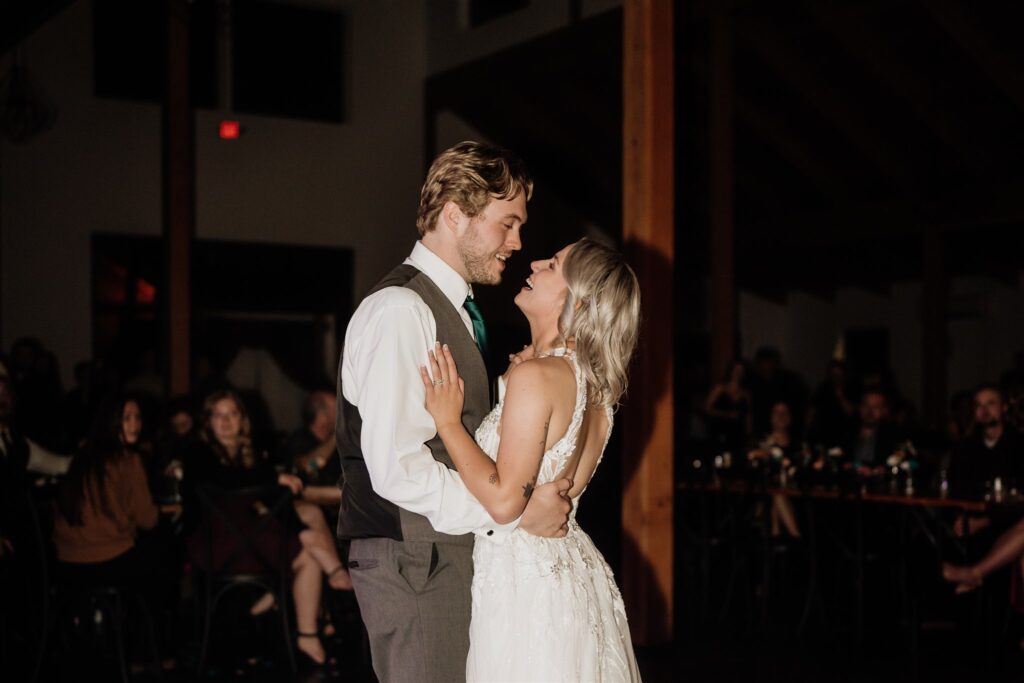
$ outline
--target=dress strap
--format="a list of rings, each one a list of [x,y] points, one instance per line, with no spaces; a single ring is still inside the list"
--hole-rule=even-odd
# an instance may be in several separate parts
[[[569,351],[563,355],[569,362],[574,371],[577,389],[576,394],[576,399],[572,419],[566,436],[570,436],[574,447],[577,438],[582,425],[583,414],[586,408],[587,402],[587,384],[581,367],[574,352]]]

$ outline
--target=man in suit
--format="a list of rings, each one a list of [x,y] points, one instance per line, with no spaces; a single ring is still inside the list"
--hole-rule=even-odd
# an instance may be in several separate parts
[[[492,407],[487,369],[486,327],[472,296],[473,286],[499,284],[507,261],[521,248],[520,231],[527,218],[526,204],[532,192],[532,181],[521,159],[504,149],[466,141],[442,153],[432,164],[422,190],[416,225],[420,236],[408,259],[389,274],[362,301],[349,323],[338,373],[336,437],[342,470],[338,536],[351,541],[349,566],[360,609],[369,634],[374,668],[380,681],[455,681],[464,679],[467,654],[474,533],[502,539],[517,526],[528,532],[546,536],[563,536],[571,505],[565,496],[571,483],[564,479],[536,489],[521,519],[509,525],[497,525],[463,485],[424,405],[424,392],[419,373],[436,341],[450,346],[466,385],[462,422],[472,434]]]

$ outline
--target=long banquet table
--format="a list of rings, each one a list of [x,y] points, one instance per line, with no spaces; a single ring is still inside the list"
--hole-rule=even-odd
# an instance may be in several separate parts
[[[1024,516],[1024,497],[1016,492],[976,499],[944,495],[930,491],[908,491],[895,484],[876,479],[845,480],[844,485],[822,483],[781,485],[776,477],[752,476],[730,478],[716,474],[709,478],[679,482],[677,491],[698,510],[697,519],[681,519],[683,527],[703,554],[698,560],[703,582],[708,583],[709,561],[707,555],[716,535],[722,532],[715,514],[723,499],[733,499],[733,503],[721,517],[735,516],[739,501],[760,506],[761,541],[760,593],[758,597],[762,625],[767,627],[772,580],[772,536],[770,532],[770,506],[774,497],[783,496],[801,507],[806,525],[802,542],[807,544],[809,565],[806,593],[798,630],[802,632],[807,623],[819,586],[817,561],[820,537],[823,532],[835,537],[834,530],[827,529],[816,509],[827,501],[844,508],[848,504],[854,539],[846,544],[847,556],[855,566],[855,619],[858,644],[863,642],[866,598],[865,564],[867,555],[866,512],[876,510],[872,519],[882,518],[893,521],[891,529],[901,541],[895,545],[897,557],[891,558],[898,570],[904,597],[903,617],[912,628],[910,633],[912,653],[916,662],[920,618],[915,577],[910,575],[910,543],[905,542],[913,532],[934,548],[936,559],[935,573],[939,571],[938,558],[947,551],[964,556],[965,524],[957,534],[950,520],[958,516],[981,517],[996,514],[1006,516]],[[725,601],[731,600],[733,580],[731,576]]]

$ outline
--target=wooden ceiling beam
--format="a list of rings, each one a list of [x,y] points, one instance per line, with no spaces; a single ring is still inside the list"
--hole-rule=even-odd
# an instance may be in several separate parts
[[[802,140],[800,135],[794,131],[784,116],[758,107],[737,92],[735,98],[738,118],[742,124],[773,149],[797,170],[831,202],[844,205],[849,203],[851,195],[849,186],[821,156],[813,147]]]
[[[842,204],[848,203],[852,194],[846,180],[840,177],[833,168],[826,163],[812,146],[806,144],[782,115],[759,107],[737,92],[734,104],[738,123],[750,131],[796,170],[829,201]],[[709,88],[709,62],[697,59],[686,62],[690,75],[704,86]]]
[[[735,180],[738,193],[743,199],[736,204],[748,203],[752,204],[754,209],[762,212],[771,209],[777,205],[777,189],[773,187],[763,175],[757,175],[745,172],[738,166],[735,170]],[[710,167],[710,153],[708,141],[704,136],[698,136],[696,126],[681,126],[676,134],[684,139],[689,150],[699,156],[701,169],[706,169]]]
[[[944,0],[918,0],[936,22],[977,64],[997,87],[1016,104],[1020,110],[1024,111],[1024,65],[1013,54],[994,43],[992,37],[966,9],[967,3]]]
[[[821,116],[846,137],[882,174],[890,185],[911,197],[917,193],[917,182],[912,168],[905,159],[893,154],[893,147],[885,145],[879,135],[864,119],[861,107],[842,90],[826,81],[803,56],[799,54],[778,34],[770,34],[762,25],[754,26],[742,21],[737,27],[739,38],[757,53],[760,58],[774,70],[776,76],[790,84]]]
[[[945,193],[918,207],[906,201],[890,201],[855,207],[842,207],[838,210],[798,214],[756,225],[748,223],[741,230],[744,241],[796,244],[807,246],[862,242],[866,240],[923,235],[925,226],[931,226],[943,232],[1019,224],[1024,224],[1024,205],[1019,201],[1024,194],[1024,178],[993,187],[969,188]]]
[[[735,96],[736,116],[740,123],[771,148],[805,177],[809,184],[816,187],[820,193],[830,201],[842,204],[848,203],[852,194],[848,185],[820,156],[814,148],[804,142],[782,115],[760,108],[737,92]],[[688,63],[691,75],[706,85],[708,84],[709,63],[695,60]]]
[[[849,11],[845,3],[814,0],[803,0],[802,4],[820,26],[836,37],[853,57],[865,65],[896,95],[902,98],[912,107],[916,114],[946,146],[953,150],[977,178],[987,177],[991,162],[981,151],[981,147],[967,133],[968,127],[951,116],[949,107],[933,95],[924,79],[904,62],[902,57],[886,40],[879,26],[869,24],[859,11]]]

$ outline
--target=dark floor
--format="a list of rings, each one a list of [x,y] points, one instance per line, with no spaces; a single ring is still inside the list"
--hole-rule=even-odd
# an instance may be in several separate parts
[[[1000,661],[990,666],[969,652],[956,653],[961,646],[951,632],[924,639],[916,672],[911,661],[895,646],[876,645],[861,649],[853,646],[852,641],[823,639],[818,643],[789,641],[770,634],[761,638],[713,639],[638,649],[642,675],[647,683],[684,681],[688,683],[726,683],[731,681],[834,683],[877,683],[921,681],[932,683],[964,683],[976,681],[1024,681],[1024,657],[1009,650],[999,654]]]
[[[894,563],[885,552],[870,556],[865,577],[869,598],[864,606],[862,633],[858,633],[850,571],[834,558],[822,557],[818,589],[809,590],[805,564],[809,555],[806,542],[773,547],[771,566],[777,570],[769,603],[763,602],[761,563],[756,536],[752,546],[723,541],[707,545],[704,556],[692,541],[680,543],[676,571],[675,640],[669,644],[636,649],[644,681],[700,683],[743,681],[799,683],[842,683],[1024,681],[1024,657],[1018,645],[1024,636],[1024,616],[1007,607],[1008,584],[995,578],[982,589],[957,598],[939,576],[937,560],[929,554],[909,554],[909,562]],[[209,663],[201,677],[197,673],[199,624],[186,582],[176,614],[165,614],[157,625],[162,656],[175,660],[163,679],[172,683],[191,681],[374,681],[357,607],[350,593],[330,593],[328,604],[335,635],[323,639],[333,662],[323,667],[300,666],[299,674],[291,674],[283,648],[280,614],[276,609],[255,619],[246,614],[254,596],[240,596],[238,603],[219,606],[211,641]],[[88,629],[92,636],[63,636],[54,627],[39,681],[120,681],[110,630]],[[0,683],[31,680],[32,638],[19,638],[0,605]],[[134,619],[128,637],[134,661],[146,661],[142,630]],[[133,680],[158,680],[151,672],[138,671]]]
[[[649,683],[684,681],[688,683],[715,683],[732,681],[842,683],[893,683],[919,680],[931,683],[981,681],[1024,681],[1024,657],[1007,652],[999,666],[991,668],[983,663],[969,661],[969,656],[950,656],[959,646],[950,633],[931,638],[923,645],[919,671],[915,672],[910,663],[884,648],[859,651],[842,642],[811,644],[790,642],[774,638],[709,639],[705,641],[638,648],[637,652],[643,679]],[[336,640],[328,644],[335,662],[321,669],[304,669],[294,675],[289,673],[280,654],[236,653],[235,657],[223,657],[206,671],[202,679],[207,681],[294,682],[328,681],[371,682],[375,680],[368,670],[365,656],[358,644]],[[81,670],[66,666],[63,677],[56,671],[54,661],[40,680],[82,681]],[[169,672],[164,680],[171,682],[197,680],[194,668],[183,665],[179,670]],[[156,680],[155,676],[139,673],[134,678],[140,681]],[[117,669],[111,668],[105,671],[110,680],[118,680]],[[91,680],[105,680],[102,676]]]
[[[814,628],[798,639],[785,624],[774,624],[765,629],[750,627],[716,627],[698,635],[679,637],[671,644],[636,648],[643,679],[649,683],[673,682],[710,683],[738,681],[840,683],[875,683],[923,681],[930,683],[981,681],[1024,681],[1024,655],[1015,646],[1021,624],[1012,625],[991,648],[975,633],[966,633],[947,622],[924,623],[920,633],[917,657],[912,656],[912,646],[898,628],[866,635],[862,645],[853,633],[829,628]],[[345,681],[352,682],[374,681],[361,631],[343,623],[325,643],[332,662],[323,668],[300,665],[298,674],[290,674],[275,613],[256,619],[229,616],[221,622],[212,644],[210,661],[201,679],[196,674],[197,643],[190,637],[177,654],[176,668],[169,670],[163,679],[171,683],[199,680],[269,682]],[[113,651],[106,642],[96,641],[85,654],[72,655],[61,647],[56,647],[42,668],[41,681],[121,680]],[[150,672],[136,670],[133,679],[141,681],[159,680]],[[4,681],[30,680],[26,674],[0,677]]]

